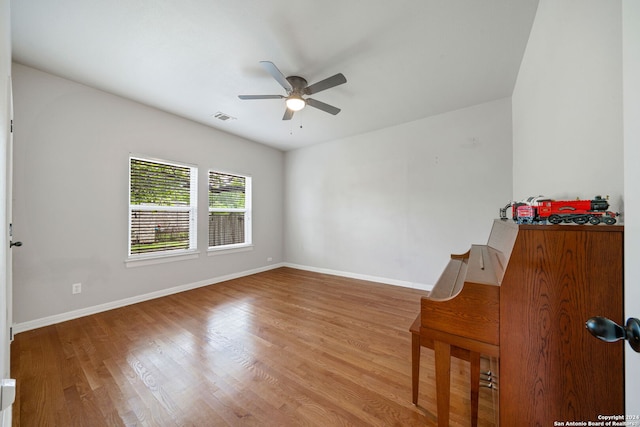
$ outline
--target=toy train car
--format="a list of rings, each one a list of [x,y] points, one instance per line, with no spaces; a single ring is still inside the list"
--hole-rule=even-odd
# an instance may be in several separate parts
[[[510,206],[512,209],[512,219],[520,224],[533,223],[546,223],[547,221],[552,224],[567,223],[585,224],[588,223],[595,225],[601,223],[611,225],[616,223],[616,218],[619,214],[614,212],[608,211],[609,207],[608,201],[600,196],[596,196],[593,200],[553,200],[540,196],[535,197],[531,197],[521,202],[513,202],[508,204],[500,210],[500,215],[501,219],[507,219],[507,211]]]

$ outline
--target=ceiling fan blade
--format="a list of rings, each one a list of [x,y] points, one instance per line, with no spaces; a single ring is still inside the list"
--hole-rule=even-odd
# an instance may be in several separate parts
[[[280,95],[239,95],[238,97],[241,99],[245,100],[262,99],[280,99],[285,98],[284,96]]]
[[[334,115],[336,115],[342,110],[338,108],[317,100],[309,98],[307,98],[306,101],[307,105],[309,105],[313,107]]]
[[[283,116],[282,120],[291,120],[294,114],[294,111],[288,108],[287,108]]]
[[[345,77],[341,72],[335,75],[320,81],[309,86],[305,89],[305,94],[311,95],[312,94],[346,83],[347,81]]]
[[[292,85],[289,82],[276,66],[276,65],[269,61],[260,61],[261,66],[284,88],[288,92],[292,91],[293,89]]]

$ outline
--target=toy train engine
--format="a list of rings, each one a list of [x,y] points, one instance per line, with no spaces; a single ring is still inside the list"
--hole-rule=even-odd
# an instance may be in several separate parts
[[[547,221],[552,224],[567,223],[585,224],[588,222],[595,225],[602,222],[608,225],[615,224],[618,213],[608,211],[609,205],[608,201],[600,196],[596,196],[593,200],[554,200],[539,196],[535,197],[531,197],[521,202],[512,202],[499,211],[502,219],[506,219],[506,212],[509,206],[512,208],[512,216],[513,220],[519,223],[546,223]]]

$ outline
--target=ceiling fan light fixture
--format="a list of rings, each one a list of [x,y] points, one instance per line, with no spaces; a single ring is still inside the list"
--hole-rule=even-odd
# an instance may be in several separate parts
[[[286,99],[286,104],[287,108],[293,111],[298,111],[302,110],[305,106],[306,105],[306,101],[301,97],[297,95],[292,95]]]
[[[303,99],[302,95],[312,95],[339,85],[346,83],[347,81],[343,74],[339,73],[313,84],[309,86],[305,78],[298,76],[285,76],[271,61],[260,61],[260,63],[271,76],[286,90],[287,96],[279,95],[238,95],[239,98],[245,100],[270,99],[285,99],[286,109],[284,114],[282,120],[291,120],[295,112],[300,111],[307,105],[333,115],[338,114],[341,110],[333,106],[312,98]]]

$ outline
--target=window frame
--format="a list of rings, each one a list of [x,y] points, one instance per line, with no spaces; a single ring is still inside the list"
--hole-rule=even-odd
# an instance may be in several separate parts
[[[144,265],[177,260],[196,258],[199,254],[197,245],[198,237],[197,215],[198,211],[198,167],[193,164],[162,159],[144,155],[130,153],[128,160],[128,226],[126,266],[139,265]],[[169,166],[174,166],[190,169],[189,178],[190,182],[189,193],[189,206],[163,206],[151,204],[136,205],[131,203],[132,187],[132,163],[133,159],[146,162]],[[170,249],[143,253],[132,253],[133,211],[189,212],[189,235],[187,248]]]
[[[243,173],[231,172],[219,169],[209,169],[207,173],[207,243],[209,256],[225,253],[248,251],[253,249],[252,228],[252,176]],[[245,182],[244,191],[245,195],[244,204],[245,208],[212,208],[209,203],[211,190],[210,183],[212,173],[214,174],[229,175],[244,178]],[[210,214],[214,212],[230,212],[228,213],[240,212],[244,213],[244,243],[237,243],[211,246],[209,238],[211,232],[210,227],[211,227]]]

